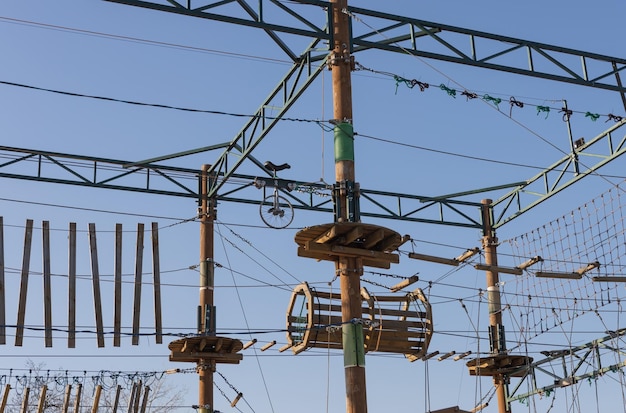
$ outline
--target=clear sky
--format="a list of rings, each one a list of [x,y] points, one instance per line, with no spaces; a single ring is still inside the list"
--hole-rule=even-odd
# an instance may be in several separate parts
[[[136,161],[231,141],[248,119],[231,114],[252,115],[291,66],[286,55],[262,30],[94,0],[4,1],[0,11],[0,120],[3,146]],[[606,115],[626,116],[619,93],[387,52],[369,51],[355,54],[356,62],[369,70],[355,72],[352,79],[357,181],[366,189],[427,196],[438,196],[525,181],[570,153],[567,125],[558,111],[565,101],[574,112],[571,119],[572,137],[590,139],[615,124]],[[115,223],[123,224],[125,288],[123,292],[123,328],[128,332],[132,324],[134,255],[137,223],[159,222],[164,331],[174,334],[195,333],[199,224],[193,220],[197,206],[192,199],[66,186],[1,178],[0,215],[4,220],[7,325],[16,323],[25,220],[32,219],[35,225],[26,318],[27,329],[22,347],[14,347],[15,328],[7,328],[7,342],[0,353],[0,378],[23,373],[28,358],[47,367],[94,375],[103,370],[137,372],[193,367],[168,362],[169,349],[147,335],[134,347],[129,336],[115,349],[109,335],[103,350],[96,343],[89,260],[88,223],[96,224],[106,331],[112,327]],[[294,235],[306,226],[332,222],[331,214],[299,211],[289,229],[275,230],[262,225],[257,205],[224,202],[219,204],[216,231],[216,298],[218,331],[245,342],[255,337],[259,344],[245,351],[240,366],[219,365],[216,383],[231,400],[236,394],[229,384],[244,394],[245,402],[236,406],[242,413],[345,412],[342,356],[338,352],[313,349],[298,355],[276,350],[285,343],[285,315],[293,287],[305,280],[321,290],[339,291],[332,264],[297,257]],[[613,0],[592,2],[401,1],[352,1],[354,6],[460,27],[611,56],[625,57],[621,30],[626,4]],[[487,307],[480,294],[485,288],[485,274],[470,265],[454,268],[407,259],[410,251],[450,258],[480,245],[481,233],[476,229],[368,218],[363,221],[389,227],[416,240],[402,247],[401,263],[382,273],[404,277],[419,273],[419,286],[431,296],[435,329],[431,351],[487,352]],[[367,354],[368,410],[424,412],[457,405],[467,411],[490,397],[491,380],[470,377],[464,361],[409,362],[401,355]],[[253,153],[258,160],[292,164],[280,177],[304,182],[334,182],[333,134],[317,122],[280,122]],[[564,216],[623,182],[623,158],[618,160],[497,230],[502,243],[500,265],[513,267],[528,257],[519,237]],[[523,308],[514,308],[504,316],[510,345],[539,360],[545,351],[580,345],[619,328],[619,304],[600,314],[571,322],[534,337],[523,333]],[[51,222],[53,325],[60,330],[67,328],[67,228],[71,221],[78,226],[78,299],[80,333],[76,349],[67,349],[65,332],[56,331],[52,348],[43,346],[42,280],[42,221]],[[624,404],[619,373],[557,391],[553,411],[613,411]],[[318,120],[326,127],[332,116],[331,74],[325,70],[288,112],[290,118]],[[154,323],[150,276],[150,245],[146,242],[141,316],[142,332],[151,333]],[[183,412],[197,402],[197,375],[173,373],[162,380],[185,392]],[[196,169],[218,160],[219,150],[166,161],[167,165]],[[383,286],[397,282],[369,267],[362,283],[373,294],[391,294]],[[53,93],[22,86],[130,101],[204,110],[198,113]],[[553,398],[544,396],[513,404],[514,411],[548,411]],[[366,33],[381,23],[368,17],[353,16],[354,33]],[[432,85],[423,92],[396,83],[390,74]],[[506,191],[492,191],[459,198],[471,202],[499,198]],[[286,36],[285,41],[296,51],[304,50],[310,39]],[[324,11],[301,5],[303,15],[322,23]],[[502,99],[498,107],[484,99],[467,99],[461,91]],[[234,411],[216,388],[216,410]],[[513,287],[518,294],[551,294],[531,287]],[[246,162],[238,172],[258,176],[258,167]],[[565,225],[560,240],[579,243]],[[261,201],[262,191],[249,187],[245,196]],[[223,192],[251,183],[234,180],[223,187]],[[278,345],[262,353],[260,346],[275,339]],[[522,109],[508,104],[511,96],[526,104]],[[614,297],[624,296],[622,287],[606,293]],[[548,255],[547,246],[539,242],[538,255]],[[551,113],[538,113],[537,106],[551,106]],[[495,398],[484,411],[497,412]],[[62,175],[46,164],[43,173]],[[602,115],[594,122],[585,112]],[[582,395],[572,401],[573,388]],[[457,89],[456,98],[445,90]],[[523,53],[510,59],[527,59]]]

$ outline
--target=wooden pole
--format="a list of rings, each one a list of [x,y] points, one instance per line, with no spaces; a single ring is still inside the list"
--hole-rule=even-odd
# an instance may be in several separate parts
[[[132,409],[133,413],[138,413],[139,410],[140,398],[143,385],[142,381],[137,382],[137,389],[135,393],[135,397],[133,403]]]
[[[140,413],[146,413],[147,405],[148,405],[150,388],[149,386],[145,386],[144,391]]]
[[[51,270],[50,247],[50,230],[49,221],[43,221],[42,226],[42,237],[43,243],[42,247],[43,259],[43,284],[44,318],[44,335],[45,347],[53,347],[52,334],[52,318],[51,287]]]
[[[499,276],[498,272],[493,270],[486,271],[487,296],[488,297],[489,319],[489,328],[490,350],[493,355],[504,355],[506,352],[506,343],[504,333],[504,327],[502,323],[501,300],[499,288]],[[497,253],[497,246],[498,240],[492,226],[493,222],[491,205],[493,200],[486,199],[481,201],[481,206],[483,229],[483,236],[482,241],[485,258],[485,263],[492,268],[498,266]],[[493,375],[493,380],[496,391],[496,396],[498,401],[499,413],[511,413],[510,405],[507,401],[508,391],[508,383],[506,378],[502,374],[498,373]]]
[[[162,335],[162,323],[160,277],[160,264],[159,249],[158,226],[158,222],[152,222],[152,253],[154,296],[155,322],[155,339],[157,344],[161,344],[163,342]]]
[[[134,401],[137,396],[136,397],[137,389],[137,383],[133,383],[132,390],[131,388],[131,393],[128,404],[128,408],[127,412],[130,413],[134,412],[133,411]]]
[[[201,192],[202,196],[199,210],[200,220],[200,269],[199,292],[199,303],[201,317],[198,334],[215,335],[214,292],[214,221],[216,213],[214,199],[207,199],[209,179],[208,172],[210,165],[202,165]],[[198,413],[213,413],[214,409],[213,400],[213,374],[215,370],[215,360],[200,359],[197,367],[199,378],[199,406]]]
[[[89,230],[90,252],[92,272],[92,279],[94,302],[94,307],[97,335],[97,344],[99,348],[105,346],[104,339],[104,334],[102,314],[102,307],[100,287],[99,268],[97,251],[96,228],[94,223],[89,223]]]
[[[122,224],[117,223],[115,229],[115,251],[114,274],[114,326],[113,343],[114,347],[119,347],[121,344],[121,320],[122,282],[122,228],[123,230]]]
[[[3,217],[0,217],[0,344],[6,344],[6,312],[5,289],[5,271],[4,248],[4,244]]]
[[[76,278],[77,260],[76,247],[77,243],[76,232],[76,223],[69,223],[68,270],[68,348],[75,348],[76,328]]]
[[[22,346],[23,340],[27,295],[29,271],[30,260],[32,240],[33,220],[29,219],[26,222],[24,245],[21,278],[19,298],[17,320],[17,324],[15,340],[15,346]]]
[[[138,223],[137,230],[136,255],[135,262],[135,272],[134,295],[133,328],[132,326],[132,345],[139,345],[140,321],[141,297],[142,283],[143,259],[144,235],[144,223]]]
[[[355,181],[354,148],[351,82],[351,72],[353,68],[353,59],[351,55],[352,43],[350,31],[350,17],[346,12],[348,5],[348,0],[332,0],[333,35],[332,52],[329,62],[332,71],[334,120],[335,124],[335,136],[336,214],[335,218],[337,222],[359,222],[358,199],[358,187]],[[365,361],[362,326],[350,322],[362,317],[360,290],[360,278],[363,272],[362,259],[354,257],[340,257],[336,265],[336,271],[340,278],[343,330],[343,347],[347,413],[367,413]]]

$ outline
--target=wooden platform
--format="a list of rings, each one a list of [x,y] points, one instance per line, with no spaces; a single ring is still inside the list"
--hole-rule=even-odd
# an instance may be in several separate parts
[[[236,339],[213,336],[198,336],[194,337],[188,337],[171,342],[168,347],[171,351],[169,360],[173,362],[198,362],[201,360],[212,360],[218,363],[238,364],[243,357],[239,352],[243,347],[242,342]]]
[[[402,236],[398,233],[390,229],[372,224],[345,222],[347,223],[332,223],[319,225],[306,228],[298,232],[295,237],[295,241],[298,245],[298,256],[329,261],[338,261],[340,257],[346,257],[361,258],[364,266],[368,266],[389,269],[392,263],[399,263],[399,255],[393,253],[404,243],[410,239],[408,235]]]
[[[525,376],[527,371],[523,367],[529,365],[534,361],[531,357],[515,355],[505,355],[495,355],[478,358],[470,361],[466,364],[469,369],[470,376],[492,376],[500,374],[512,377],[521,377]]]

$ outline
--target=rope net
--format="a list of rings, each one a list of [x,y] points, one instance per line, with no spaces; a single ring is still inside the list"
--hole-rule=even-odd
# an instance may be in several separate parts
[[[512,310],[519,309],[520,332],[528,339],[535,337],[556,327],[573,320],[583,314],[593,312],[612,303],[619,303],[618,288],[623,287],[623,283],[611,282],[593,282],[592,277],[626,276],[625,205],[626,196],[622,187],[618,185],[591,201],[552,221],[527,233],[502,242],[502,247],[510,246],[514,261],[520,263],[538,255],[544,260],[527,269],[524,274],[504,283],[508,292],[503,290],[503,299]],[[574,273],[597,261],[601,265],[586,273],[579,279],[541,278],[536,276],[537,272]]]

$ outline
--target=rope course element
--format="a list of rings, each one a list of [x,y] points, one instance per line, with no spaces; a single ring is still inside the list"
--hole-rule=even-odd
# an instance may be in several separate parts
[[[610,121],[619,122],[624,118],[611,113],[604,115],[588,111],[577,111],[564,108],[560,108],[543,105],[535,105],[517,100],[515,97],[510,97],[509,102],[510,106],[509,117],[512,117],[512,113],[513,107],[522,109],[526,105],[535,107],[538,115],[545,112],[545,119],[547,119],[551,110],[557,110],[563,113],[563,121],[567,121],[574,113],[581,114],[595,122],[601,117],[606,117],[606,122]],[[410,79],[390,72],[382,71],[366,67],[360,63],[356,63],[356,70],[369,72],[393,78],[396,90],[396,94],[400,85],[405,85],[407,88],[412,89],[418,86],[421,92],[424,92],[431,84],[414,79]],[[459,94],[466,97],[467,101],[481,97],[485,102],[493,104],[500,111],[499,105],[503,99],[486,94],[481,96],[476,92],[465,90]],[[457,94],[457,90],[449,87],[441,83],[438,88],[443,91],[450,97],[456,98]]]
[[[581,315],[615,303],[619,303],[619,276],[626,274],[626,251],[623,246],[626,233],[626,208],[623,182],[589,202],[554,220],[525,234],[520,235],[502,243],[511,247],[513,257],[520,262],[529,256],[541,256],[543,260],[536,272],[528,270],[523,275],[506,282],[507,287],[514,285],[514,294],[505,294],[511,307],[520,309],[520,328],[534,333],[534,337],[575,319]],[[541,273],[574,275],[570,278],[541,278],[533,276]],[[585,268],[594,263],[591,273],[581,273],[580,267]]]

